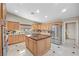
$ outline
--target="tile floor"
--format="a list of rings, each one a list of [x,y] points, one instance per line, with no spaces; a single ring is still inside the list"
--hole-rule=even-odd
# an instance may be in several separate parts
[[[70,42],[65,43],[65,44],[60,45],[52,44],[51,42],[51,49],[45,54],[42,56],[79,56],[79,48],[75,47],[74,49],[74,44],[73,46],[72,42],[71,40],[71,45]],[[30,51],[26,48],[25,43],[26,42],[21,42],[23,43],[20,43],[12,45],[9,46],[8,55],[9,56],[33,56]],[[69,43],[70,45],[68,45]]]

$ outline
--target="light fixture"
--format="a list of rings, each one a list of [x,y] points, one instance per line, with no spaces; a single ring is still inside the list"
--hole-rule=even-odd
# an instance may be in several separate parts
[[[48,16],[43,16],[46,18],[48,18]]]
[[[63,9],[62,12],[63,13],[67,11],[67,9]]]
[[[39,8],[38,10],[37,8],[36,13],[40,13]]]

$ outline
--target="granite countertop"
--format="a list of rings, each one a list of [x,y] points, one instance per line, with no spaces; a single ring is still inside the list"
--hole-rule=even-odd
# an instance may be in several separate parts
[[[46,35],[38,34],[34,34],[28,37],[35,40],[36,40],[36,41],[44,39],[51,37],[52,36]]]

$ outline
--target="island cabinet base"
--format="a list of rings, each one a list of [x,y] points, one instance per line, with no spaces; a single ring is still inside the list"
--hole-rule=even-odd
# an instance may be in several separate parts
[[[50,37],[48,38],[43,39],[39,40],[36,41],[36,40],[26,37],[26,46],[29,50],[34,56],[39,56],[43,55],[50,50],[51,45],[50,42]]]

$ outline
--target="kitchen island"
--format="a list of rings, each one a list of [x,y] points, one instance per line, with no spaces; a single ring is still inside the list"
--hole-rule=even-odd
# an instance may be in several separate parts
[[[46,54],[44,53],[48,52],[49,48],[50,50],[51,45],[50,40],[51,40],[51,36],[47,35],[38,34],[34,34],[30,36],[26,36],[25,43],[26,41],[26,48],[28,48],[31,53],[36,56],[40,56]]]

